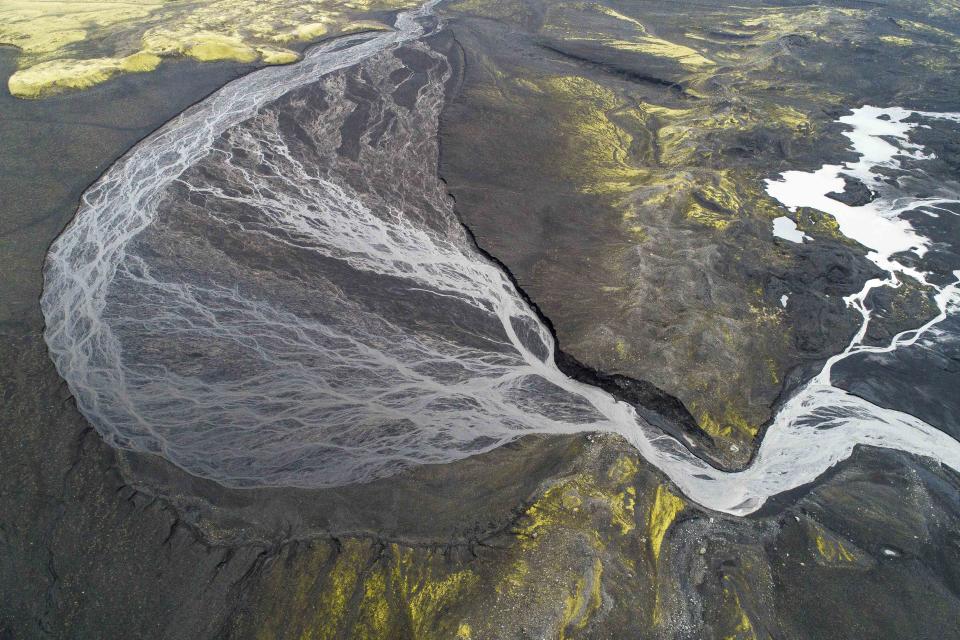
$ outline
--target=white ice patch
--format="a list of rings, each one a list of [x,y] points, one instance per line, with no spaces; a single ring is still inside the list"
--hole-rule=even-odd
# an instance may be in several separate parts
[[[798,229],[796,223],[789,218],[782,216],[773,220],[773,232],[774,236],[796,243],[802,243],[805,238],[810,238]]]
[[[780,299],[780,303],[783,308],[786,308],[789,299],[789,295],[783,294]]]

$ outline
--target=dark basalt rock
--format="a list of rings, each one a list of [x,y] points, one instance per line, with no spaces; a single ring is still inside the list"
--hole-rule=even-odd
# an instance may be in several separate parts
[[[868,326],[864,342],[870,345],[887,345],[893,337],[903,331],[915,328],[927,320],[936,316],[939,311],[935,303],[932,290],[922,286],[910,276],[900,276],[901,284],[898,288],[884,287],[873,289],[867,299],[867,305],[872,311],[871,320]]]
[[[558,368],[571,378],[603,389],[618,399],[631,404],[643,418],[655,426],[693,447],[697,455],[719,467],[725,466],[728,462],[716,448],[711,437],[698,426],[696,421],[680,400],[647,381],[633,378],[619,374],[606,374],[585,365],[572,356],[558,349],[555,358]]]
[[[862,206],[872,202],[878,195],[857,178],[845,175],[843,178],[846,186],[842,192],[832,192],[827,194],[828,197],[853,207]]]
[[[683,87],[678,81],[681,76],[672,69],[667,70],[666,75],[674,75],[678,79],[671,79],[652,74],[648,71],[637,71],[644,68],[649,69],[649,65],[639,65],[634,61],[626,60],[621,56],[611,55],[609,51],[599,45],[583,44],[576,46],[548,40],[543,40],[539,44],[544,50],[560,55],[588,68],[593,68],[631,82],[669,88],[681,95],[686,95]]]

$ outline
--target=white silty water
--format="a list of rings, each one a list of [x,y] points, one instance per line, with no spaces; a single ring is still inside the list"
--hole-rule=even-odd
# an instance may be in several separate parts
[[[734,474],[718,471],[639,417],[631,406],[594,387],[569,379],[554,365],[554,339],[500,268],[477,251],[456,219],[436,173],[436,124],[449,71],[443,57],[418,42],[433,3],[399,16],[396,32],[348,38],[314,49],[297,65],[260,71],[237,80],[161,128],[121,159],[84,195],[75,219],[49,250],[42,301],[51,355],[84,413],[109,442],[121,447],[157,452],[187,470],[231,486],[332,486],[384,477],[411,465],[448,462],[494,448],[528,433],[618,432],[693,500],[709,508],[741,515],[756,511],[767,498],[812,481],[863,443],[928,456],[960,471],[960,443],[912,416],[877,407],[830,385],[829,366],[856,350],[861,336],[780,409],[749,469]],[[359,138],[353,160],[344,160],[345,124],[353,112],[327,98],[349,93],[358,82],[370,96],[368,119],[378,125]],[[399,97],[403,66],[396,54],[400,45],[430,61],[421,86],[408,106]],[[938,297],[942,317],[959,302],[956,287],[945,287]],[[881,263],[899,248],[874,247]],[[916,338],[937,320],[894,343]],[[363,73],[340,72],[360,64]]]

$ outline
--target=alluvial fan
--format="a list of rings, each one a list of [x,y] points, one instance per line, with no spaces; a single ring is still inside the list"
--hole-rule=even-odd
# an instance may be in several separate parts
[[[231,484],[323,486],[372,479],[413,463],[443,462],[495,447],[528,429],[577,430],[603,419],[587,401],[550,383],[543,375],[560,376],[552,364],[552,339],[502,271],[475,251],[436,175],[438,117],[450,71],[445,58],[420,42],[399,45],[384,37],[379,50],[348,70],[319,76],[326,51],[316,53],[249,117],[226,119],[263,81],[253,76],[249,92],[240,84],[230,93],[239,105],[220,103],[187,114],[126,158],[85,197],[81,215],[50,253],[45,300],[51,348],[85,413],[117,446],[159,452],[186,469]]]

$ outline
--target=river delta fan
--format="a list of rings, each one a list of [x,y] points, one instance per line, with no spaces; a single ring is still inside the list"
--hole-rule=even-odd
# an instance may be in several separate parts
[[[351,37],[319,47],[293,66],[256,72],[230,84],[147,138],[89,189],[74,221],[50,250],[42,302],[50,351],[85,415],[109,441],[121,447],[160,453],[188,471],[230,486],[322,487],[369,481],[415,465],[449,462],[489,450],[524,435],[606,431],[620,434],[692,499],[709,508],[736,514],[753,513],[770,497],[811,481],[864,443],[926,455],[960,470],[960,444],[908,414],[881,409],[830,385],[829,370],[795,393],[776,415],[750,468],[734,474],[718,470],[638,416],[634,408],[598,388],[570,379],[556,367],[554,338],[502,268],[479,252],[456,217],[442,182],[437,177],[437,124],[450,71],[446,58],[421,41],[445,28],[431,18],[432,3],[399,16],[395,32]],[[939,320],[957,296],[954,285],[941,288]],[[368,115],[362,129],[349,116],[358,109]],[[404,73],[407,59],[418,59],[418,74]]]

